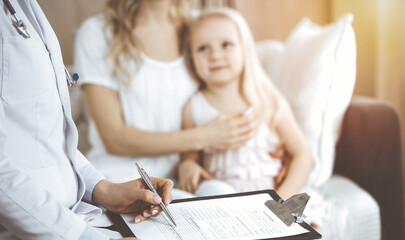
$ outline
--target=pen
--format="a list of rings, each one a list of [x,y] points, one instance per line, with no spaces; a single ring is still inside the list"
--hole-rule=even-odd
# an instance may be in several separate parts
[[[153,185],[153,184],[145,170],[138,165],[138,163],[135,163],[137,167],[139,173],[142,178],[150,190],[157,194],[158,194],[156,190]],[[167,216],[175,226],[177,226],[175,222],[173,217],[165,205],[164,206],[163,199],[159,205]]]

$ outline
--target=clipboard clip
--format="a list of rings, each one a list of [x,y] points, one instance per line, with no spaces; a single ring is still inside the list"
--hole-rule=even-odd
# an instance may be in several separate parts
[[[265,205],[274,213],[288,226],[289,226],[294,222],[298,223],[302,223],[306,217],[303,213],[306,206],[309,200],[310,196],[306,193],[301,193],[295,195],[284,201],[280,197],[279,201],[271,200],[266,201]]]

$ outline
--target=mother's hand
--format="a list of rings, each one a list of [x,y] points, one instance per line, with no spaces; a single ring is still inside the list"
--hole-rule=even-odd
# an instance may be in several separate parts
[[[221,115],[206,124],[202,126],[203,130],[203,138],[206,142],[205,147],[213,149],[230,149],[237,148],[243,145],[251,138],[256,134],[259,126],[259,121],[256,114],[252,113],[246,115],[242,113],[234,115]]]

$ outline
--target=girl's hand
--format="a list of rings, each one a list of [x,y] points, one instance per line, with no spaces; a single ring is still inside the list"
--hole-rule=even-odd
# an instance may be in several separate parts
[[[291,156],[286,152],[284,148],[280,148],[274,151],[268,153],[273,158],[281,159],[282,165],[278,174],[275,178],[274,176],[274,189],[277,191],[283,182],[287,174],[288,170],[291,160]]]
[[[190,160],[186,160],[181,162],[179,166],[179,180],[178,185],[179,189],[192,193],[197,189],[199,184],[204,180],[212,180],[213,178],[210,174],[201,167],[197,162]]]
[[[258,129],[259,125],[259,120],[256,115],[253,111],[252,113],[246,115],[241,113],[236,115],[221,115],[201,127],[203,128],[202,135],[206,143],[206,148],[217,149],[230,149],[237,148],[243,145],[251,138],[255,135]]]

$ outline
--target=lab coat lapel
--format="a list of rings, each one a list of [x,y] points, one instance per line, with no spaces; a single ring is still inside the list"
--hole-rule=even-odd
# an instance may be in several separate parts
[[[22,19],[27,26],[27,30],[31,38],[32,37],[37,37],[40,39],[42,39],[41,29],[39,27],[32,11],[31,12],[30,2],[28,1],[19,1],[19,4],[15,6],[13,5],[14,8],[19,8],[21,9],[14,9],[18,12],[23,12],[25,13],[21,16],[19,15],[20,18],[22,18],[26,17],[27,19],[28,20]],[[31,25],[33,29],[30,29],[29,25]]]
[[[83,179],[80,175],[76,161],[77,154],[78,134],[76,127],[71,116],[71,110],[69,94],[64,70],[64,66],[59,43],[55,34],[51,26],[36,1],[31,1],[31,5],[33,12],[41,30],[44,43],[49,51],[57,82],[58,92],[64,112],[66,123],[66,127],[65,131],[66,137],[68,154],[73,166],[76,170],[79,182],[79,200],[84,196],[85,188],[84,189],[85,184]],[[80,202],[80,201],[71,209],[75,210]]]
[[[69,157],[73,163],[75,163],[76,157],[77,146],[78,138],[78,133],[71,116],[71,110],[69,94],[66,80],[66,76],[64,70],[64,66],[59,43],[55,34],[51,26],[36,1],[31,1],[31,6],[33,10],[35,16],[42,32],[44,41],[50,53],[51,60],[55,71],[60,99],[64,110],[65,118],[67,122],[66,128],[67,140],[67,145],[70,146],[68,150]]]

